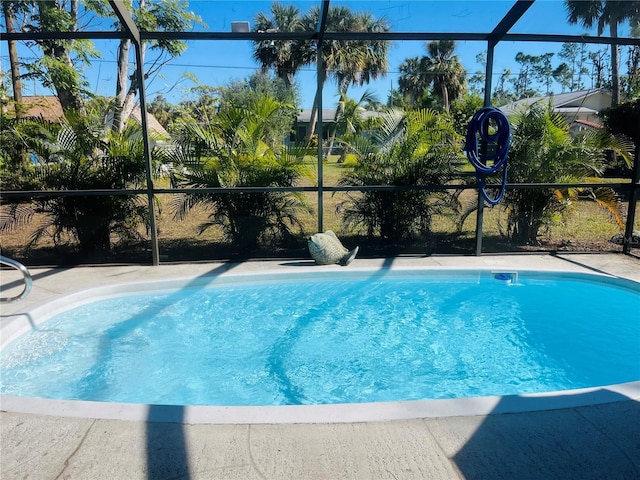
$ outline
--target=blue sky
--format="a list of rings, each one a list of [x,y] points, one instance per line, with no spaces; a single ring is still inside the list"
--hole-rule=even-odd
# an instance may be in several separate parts
[[[346,5],[355,11],[369,11],[376,17],[385,17],[390,24],[392,31],[463,32],[490,32],[514,3],[510,0],[485,1],[481,0],[458,1],[450,0],[428,1],[369,0],[343,1],[333,0],[331,6]],[[242,78],[251,74],[257,66],[251,57],[252,47],[251,42],[225,42],[221,45],[192,41],[188,51],[167,70],[173,73],[163,81],[168,88],[172,85],[168,80],[183,72],[195,73],[201,83],[216,84],[225,83],[227,78]],[[580,25],[568,25],[564,0],[537,0],[513,29],[511,33],[584,34],[598,35],[595,29],[589,31]],[[271,1],[191,1],[192,9],[201,16],[211,31],[230,31],[232,21],[248,20],[252,26],[255,13],[260,11],[269,12]],[[366,89],[374,92],[380,101],[385,101],[391,88],[397,86],[398,66],[407,57],[425,55],[425,41],[398,41],[391,46],[389,58],[389,73],[386,77],[361,88],[351,87],[348,95],[358,99]],[[498,75],[506,68],[517,74],[518,66],[514,59],[519,51],[536,55],[548,52],[557,52],[562,45],[554,44],[502,42],[495,49],[494,73]],[[469,75],[484,68],[476,61],[477,54],[486,49],[485,42],[458,42],[457,52]],[[296,76],[301,89],[303,107],[310,108],[315,94],[316,82],[315,66],[310,66]],[[337,101],[336,85],[330,82],[325,85],[323,100],[325,107],[332,107]],[[294,3],[304,12],[319,2],[299,1]],[[182,89],[178,87],[173,89],[170,98],[179,97]],[[150,92],[162,86],[158,80],[150,84]],[[554,63],[560,63],[561,59],[555,54]],[[620,34],[628,34],[628,26]],[[192,83],[184,82],[185,87]]]
[[[490,32],[513,4],[514,0],[443,0],[429,1],[407,0],[358,0],[344,1],[332,0],[331,6],[346,5],[354,11],[368,11],[376,17],[385,17],[391,26],[391,31],[408,32]],[[163,68],[162,75],[150,78],[147,85],[147,93],[149,100],[161,93],[172,102],[179,102],[194,83],[183,74],[195,75],[199,83],[214,86],[227,84],[233,79],[247,78],[258,66],[252,58],[252,43],[248,41],[190,41],[186,52]],[[200,26],[195,29],[228,32],[232,21],[249,21],[253,28],[255,14],[260,11],[269,12],[271,1],[249,1],[191,0],[190,9],[201,16],[207,27]],[[581,26],[568,24],[563,0],[537,0],[513,29],[511,33],[532,33],[580,35],[586,33],[597,36],[595,29],[588,30]],[[398,66],[407,57],[425,55],[425,41],[397,41],[391,47],[389,57],[389,75],[362,88],[353,87],[349,88],[349,96],[359,98],[366,89],[374,92],[380,101],[385,101],[391,88],[397,86]],[[102,53],[102,60],[94,61],[92,69],[87,74],[92,88],[100,95],[113,95],[115,88],[115,56],[117,41],[95,42]],[[519,68],[514,59],[519,51],[533,55],[549,52],[558,52],[562,45],[525,42],[500,42],[495,50],[494,79],[507,67],[515,74]],[[484,68],[476,61],[476,55],[486,49],[485,42],[458,42],[456,51],[469,75]],[[316,89],[315,66],[310,66],[295,77],[300,87],[303,108],[310,108]],[[325,108],[333,107],[338,99],[335,83],[330,82],[325,85],[323,100]],[[296,4],[303,13],[320,1],[283,2]],[[2,41],[0,53],[2,57],[2,70],[7,72],[6,44]],[[42,87],[26,85],[39,94],[46,94]],[[563,60],[555,55],[552,61],[555,66]],[[628,25],[619,32],[621,36],[628,35]],[[593,45],[592,49],[601,49],[605,46]],[[147,61],[154,57],[149,53]]]

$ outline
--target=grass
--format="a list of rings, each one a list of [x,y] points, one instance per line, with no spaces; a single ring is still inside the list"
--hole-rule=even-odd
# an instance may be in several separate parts
[[[506,214],[500,206],[485,209],[483,228],[483,251],[494,252],[530,250],[617,251],[621,248],[608,240],[620,231],[608,214],[594,203],[586,200],[577,202],[569,216],[556,219],[552,225],[540,234],[540,246],[522,246],[510,245],[503,236]],[[349,249],[360,244],[360,256],[377,256],[404,253],[457,253],[470,254],[475,252],[476,213],[471,214],[465,221],[461,233],[456,230],[457,216],[451,213],[435,218],[432,226],[433,234],[431,238],[411,244],[384,248],[354,232],[343,231],[337,207],[346,197],[342,192],[328,192],[323,195],[323,230],[333,229]],[[241,254],[225,242],[220,231],[214,228],[199,234],[199,225],[207,220],[208,212],[202,208],[194,208],[185,220],[175,220],[171,194],[158,195],[157,221],[161,260],[192,261],[234,257]],[[29,265],[86,263],[86,259],[78,259],[70,238],[66,246],[55,247],[51,239],[46,239],[28,252],[23,250],[39,221],[35,217],[31,223],[11,232],[4,232],[0,238],[3,255],[20,259]],[[317,231],[318,196],[316,192],[303,192],[303,196],[315,213],[300,216],[304,228],[295,244],[283,249],[265,249],[252,255],[259,257],[281,256],[307,257],[306,238]],[[149,264],[151,243],[147,240],[136,244],[116,246],[112,255],[107,258],[95,259],[96,263],[135,261]],[[332,158],[323,164],[323,185],[336,186],[343,174],[351,168],[350,163],[339,164]],[[317,168],[313,157],[305,162],[306,175],[300,181],[300,186],[317,186]],[[155,186],[161,189],[168,186],[167,179],[160,179]],[[640,218],[636,218],[636,230],[640,230]],[[465,195],[475,195],[475,190],[469,190]]]

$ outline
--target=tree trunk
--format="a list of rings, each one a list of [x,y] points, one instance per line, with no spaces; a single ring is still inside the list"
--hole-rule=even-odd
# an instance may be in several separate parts
[[[443,101],[445,112],[449,113],[450,109],[450,105],[448,91],[446,84],[442,81],[442,91]]]
[[[135,106],[135,101],[139,88],[139,82],[143,80],[138,78],[137,69],[130,78],[128,74],[129,66],[129,56],[131,45],[131,40],[121,40],[119,47],[117,59],[117,74],[116,93],[114,111],[114,117],[111,130],[119,132],[123,130],[124,126]],[[144,69],[144,61],[146,44],[142,42],[141,49],[141,56]],[[143,10],[145,1],[141,0],[138,7]]]
[[[611,57],[612,79],[612,106],[615,106],[619,104],[620,96],[619,61],[619,45],[611,43]],[[610,35],[613,39],[618,37],[618,22],[616,18],[612,18],[609,23],[610,31]]]
[[[316,98],[314,101],[309,122],[309,129],[307,132],[307,137],[306,139],[308,143],[315,132],[318,116],[318,96],[321,94],[319,90],[316,93]],[[318,141],[322,141],[319,138]]]
[[[309,126],[309,130],[307,133],[307,137],[306,139],[308,143],[315,132],[318,118],[318,105],[320,102],[320,95],[322,95],[322,88],[318,87],[316,93],[312,110],[310,118]],[[326,78],[326,72],[322,72],[322,85],[324,85]],[[322,141],[322,138],[318,138],[319,145]]]
[[[49,68],[49,73],[58,98],[63,110],[72,109],[77,111],[81,114],[85,114],[84,102],[81,96],[79,86],[77,79],[69,80],[70,72],[75,70],[69,51],[72,40],[45,40],[40,44],[44,55],[53,59],[60,64],[57,66],[52,64]],[[57,27],[55,21],[58,15],[52,12],[58,9],[57,2],[46,2],[42,1],[38,3],[41,26],[42,30],[48,32],[56,31]],[[76,28],[74,23],[72,30]]]
[[[13,98],[16,103],[15,108],[15,113],[17,118],[22,117],[22,85],[19,68],[19,63],[16,42],[11,40],[7,42],[8,44],[8,49],[10,64]],[[15,31],[14,25],[15,19],[12,9],[11,4],[7,3],[3,4],[4,15],[7,33],[14,33]]]
[[[135,106],[135,102],[139,87],[139,83],[137,69],[129,78],[128,71],[129,64],[128,57],[131,45],[130,40],[123,40],[121,42],[118,54],[118,68],[116,92],[114,111],[114,118],[111,130],[119,132],[123,130],[126,122],[129,118]],[[141,55],[144,60],[145,46],[143,43]]]
[[[112,124],[112,130],[115,132],[121,132],[124,124],[123,106],[125,101],[127,89],[128,76],[129,54],[131,45],[131,41],[128,39],[122,39],[119,45],[117,57],[117,75],[116,90],[113,121]]]

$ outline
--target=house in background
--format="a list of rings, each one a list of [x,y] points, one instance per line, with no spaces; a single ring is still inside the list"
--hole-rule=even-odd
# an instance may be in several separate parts
[[[58,98],[55,96],[26,96],[22,98],[22,104],[24,108],[23,116],[30,117],[38,117],[50,122],[60,122],[64,115],[63,110]],[[2,106],[3,112],[9,116],[15,116],[15,104],[13,102]]]
[[[155,141],[157,143],[163,143],[169,139],[170,135],[164,127],[160,123],[152,114],[147,112],[147,122],[150,132],[153,132],[154,136],[157,137]],[[141,125],[142,122],[141,117],[141,110],[139,106],[135,106],[129,118],[133,120],[137,123]]]
[[[311,109],[303,109],[298,115],[288,139],[288,144],[294,144],[297,142],[304,142],[310,128],[311,115],[312,111]],[[323,129],[323,140],[328,140],[335,128],[336,118],[336,109],[322,109]],[[380,112],[367,110],[362,113],[362,118],[365,120],[371,118],[381,116]]]
[[[26,96],[22,98],[22,103],[25,109],[23,113],[24,117],[38,117],[50,122],[61,122],[64,116],[64,112],[57,96]],[[147,113],[147,121],[150,131],[158,138],[158,142],[169,139],[170,135],[151,113]],[[132,112],[130,118],[141,125],[141,110],[137,105]],[[4,112],[10,116],[15,116],[15,105],[13,102],[2,106]],[[113,115],[109,114],[106,120],[106,125],[110,125]]]
[[[294,144],[297,142],[304,142],[309,131],[312,111],[311,109],[303,109],[298,115],[288,139],[288,144]],[[335,123],[336,109],[322,109],[323,129],[323,140],[328,140],[330,133],[335,127]]]
[[[534,103],[546,104],[551,103],[554,112],[563,115],[570,127],[570,133],[576,134],[587,129],[602,128],[602,123],[598,113],[602,110],[611,107],[612,98],[610,92],[606,89],[591,89],[579,91],[540,97],[533,97],[519,100],[498,108],[508,117],[520,113]]]

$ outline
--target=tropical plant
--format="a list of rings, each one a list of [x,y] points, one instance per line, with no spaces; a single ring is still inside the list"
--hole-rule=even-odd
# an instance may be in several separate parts
[[[347,153],[349,149],[349,142],[359,133],[372,129],[375,125],[375,117],[366,117],[367,108],[377,103],[375,95],[368,91],[365,91],[359,100],[351,99],[345,93],[340,93],[340,99],[335,117],[335,127],[332,132],[331,143],[329,149],[329,155],[331,155],[332,147],[336,137],[339,138],[344,147],[338,163],[344,162]]]
[[[96,113],[85,116],[68,114],[62,123],[54,123],[39,119],[30,119],[32,132],[37,125],[37,135],[21,136],[27,150],[36,163],[23,170],[22,181],[30,184],[33,189],[69,191],[87,190],[135,189],[143,187],[146,174],[142,130],[137,124],[131,123],[121,132],[110,132],[104,128],[102,115]],[[137,226],[148,224],[148,207],[142,195],[68,195],[64,196],[36,196],[31,201],[32,214],[24,215],[25,209],[14,209],[14,215],[21,212],[22,217],[42,219],[35,231],[27,247],[32,246],[44,237],[49,237],[58,245],[65,234],[69,234],[77,240],[80,253],[87,255],[101,255],[109,252],[111,248],[111,237],[115,234],[120,240],[141,239]],[[9,223],[3,224],[8,228],[14,224]]]
[[[427,78],[433,82],[434,90],[435,95],[441,99],[445,111],[449,113],[450,103],[466,91],[466,72],[455,52],[456,41],[452,40],[440,40],[438,41],[432,41],[427,44],[428,60]]]
[[[328,78],[335,79],[339,92],[346,94],[350,85],[355,84],[361,86],[386,74],[388,66],[387,56],[390,42],[379,40],[325,40],[320,45],[323,61],[321,76],[322,84]],[[254,42],[254,58],[259,61],[263,69],[273,68],[277,76],[291,80],[300,67],[317,62],[318,43],[314,41],[298,40],[293,41],[271,40],[267,39]],[[256,16],[256,30],[265,34],[279,31],[292,32],[311,32],[316,31],[320,15],[320,7],[314,6],[305,14],[301,14],[297,8],[292,6],[284,6],[275,2],[271,8],[271,16],[261,13]],[[389,26],[384,18],[375,19],[370,13],[357,13],[344,6],[337,7],[331,6],[328,11],[326,30],[334,32],[360,32],[375,33],[389,31]],[[315,131],[317,119],[317,98],[312,111],[308,134],[309,140]]]
[[[636,99],[605,110],[601,112],[606,128],[615,135],[623,135],[632,140],[635,145],[633,165],[627,163],[631,169],[631,180],[634,185],[638,185],[640,181],[640,97]],[[625,230],[625,238],[630,238],[633,231],[635,219],[637,215],[637,204],[640,199],[640,192],[637,188],[632,190],[629,199],[629,208],[627,214],[627,220]]]
[[[276,76],[286,82],[289,86],[293,84],[294,76],[301,67],[313,61],[312,54],[307,45],[297,41],[289,40],[268,40],[254,41],[254,59],[261,63],[263,74],[272,68]],[[271,17],[260,11],[255,18],[255,29],[259,32],[267,33],[282,32],[296,32],[303,31],[300,9],[293,5],[284,5],[274,1],[271,6]]]
[[[606,149],[610,148],[627,157],[631,147],[628,142],[624,142],[602,132],[590,132],[573,136],[569,134],[569,126],[562,115],[553,113],[552,106],[535,103],[526,110],[510,119],[511,125],[511,143],[508,161],[508,178],[510,183],[586,183],[589,178],[602,174],[606,164]],[[622,228],[621,205],[611,188],[578,188],[508,189],[501,203],[508,214],[506,235],[516,244],[538,244],[538,238],[541,228],[552,223],[556,218],[568,215],[579,198],[590,198],[609,211],[616,223]]]
[[[636,19],[640,16],[640,1],[628,0],[566,0],[566,6],[568,13],[568,21],[573,24],[580,23],[589,29],[597,22],[598,36],[604,32],[605,27],[609,27],[609,35],[613,38],[618,38],[618,26],[625,21]],[[620,99],[619,52],[617,43],[611,43],[612,99],[612,104],[617,105]]]
[[[421,98],[429,87],[433,85],[433,94],[439,101],[445,112],[449,112],[451,102],[466,92],[466,73],[455,52],[456,41],[450,40],[440,40],[426,43],[427,56],[407,58],[400,66],[399,90],[406,95],[411,105]]]
[[[359,193],[346,192],[348,199],[337,206],[343,214],[343,227],[347,229],[364,230],[369,237],[379,235],[384,243],[392,244],[399,241],[423,237],[430,233],[433,216],[442,211],[449,203],[450,195],[444,191],[416,190],[404,190],[402,187],[418,187],[428,185],[445,185],[453,176],[453,167],[460,151],[461,140],[448,116],[428,109],[407,112],[391,109],[383,114],[381,127],[373,137],[357,137],[351,147],[357,158],[357,163],[352,172],[345,175],[338,184],[345,186],[375,186],[380,185],[401,187],[393,191],[363,191]]]
[[[280,103],[280,107],[268,124],[263,138],[270,146],[274,147],[278,144],[282,143],[284,138],[290,133],[295,122],[299,111],[297,107],[299,100],[298,88],[295,83],[289,84],[282,79],[262,72],[257,72],[246,79],[233,81],[226,86],[218,88],[220,108],[224,109],[229,107],[242,108],[251,108],[260,97],[268,96]]]
[[[172,185],[182,188],[228,188],[267,187],[292,187],[301,174],[302,156],[269,144],[265,138],[271,119],[277,116],[283,105],[268,96],[263,96],[244,108],[230,107],[222,111],[206,124],[190,122],[181,125],[175,136],[176,150],[171,154],[173,163],[184,166],[184,172],[174,171],[172,178]],[[191,191],[176,195],[173,202],[175,219],[183,220],[195,206],[201,205],[210,210],[208,220],[199,226],[200,233],[216,225],[232,243],[245,251],[256,249],[260,244],[269,244],[292,239],[294,226],[301,231],[303,227],[297,214],[309,210],[299,193],[276,191],[240,191],[234,192],[206,193]]]
[[[427,75],[428,67],[429,63],[427,57],[413,57],[405,59],[399,66],[398,90],[405,96],[409,105],[415,105],[418,100],[422,97],[430,86],[431,82]]]

